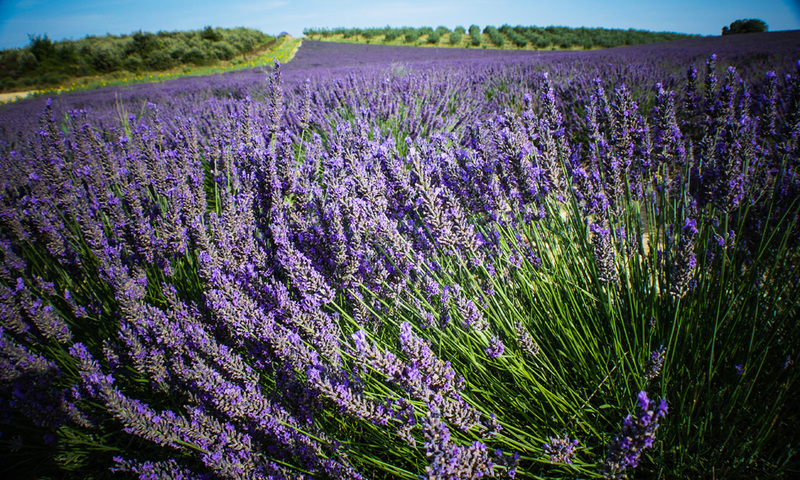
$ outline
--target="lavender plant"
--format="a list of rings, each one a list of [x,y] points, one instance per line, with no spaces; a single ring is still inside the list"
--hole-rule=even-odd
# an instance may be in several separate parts
[[[741,39],[696,39],[666,46],[538,55],[467,50],[421,59],[413,48],[308,43],[291,63],[275,68],[268,80],[250,73],[129,90],[38,99],[6,107],[0,122],[0,380],[3,471],[16,475],[36,460],[34,475],[154,478],[596,478],[628,475],[694,477],[713,469],[728,477],[781,476],[796,470],[797,412],[785,407],[797,393],[798,244],[797,111],[800,92],[792,32],[761,46],[743,45]],[[640,412],[618,427],[636,397]],[[658,391],[663,403],[651,402],[644,391]],[[403,68],[387,63],[405,51]]]

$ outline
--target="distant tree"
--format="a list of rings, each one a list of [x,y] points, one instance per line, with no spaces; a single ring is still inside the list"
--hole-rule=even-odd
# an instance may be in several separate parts
[[[35,55],[26,49],[21,52],[18,57],[18,63],[21,73],[34,70],[38,67],[39,63]]]
[[[185,51],[181,59],[182,63],[191,63],[198,66],[205,65],[208,63],[208,55],[206,51],[196,46],[194,46]]]
[[[174,61],[170,54],[163,50],[158,50],[150,53],[144,62],[148,69],[157,71],[166,70],[174,66]],[[230,50],[231,55],[226,58],[218,57],[226,60],[231,57],[233,51],[229,45],[228,47]]]
[[[215,29],[210,26],[206,26],[200,34],[201,38],[214,42],[222,41],[223,37],[222,34]]]
[[[469,28],[469,34],[471,38],[471,42],[473,46],[477,46],[481,45],[481,32],[480,28],[476,25],[471,25]]]
[[[520,48],[527,46],[528,41],[525,37],[521,35],[513,28],[507,24],[506,24],[498,29],[499,32],[509,38],[514,45]]]
[[[417,41],[421,35],[420,30],[410,27],[406,29],[404,39],[405,43],[413,43]]]
[[[742,20],[736,20],[728,26],[722,28],[722,35],[738,34],[747,33],[767,32],[768,28],[767,24],[761,20],[757,19],[746,19]]]
[[[463,26],[457,26],[454,30],[450,36],[449,40],[451,44],[456,45],[460,43],[465,32],[465,30]]]
[[[72,78],[117,72],[123,70],[136,72],[164,70],[185,64],[212,65],[222,61],[227,61],[267,44],[275,38],[256,30],[239,27],[230,29],[206,27],[202,30],[152,33],[139,31],[126,35],[88,36],[79,40],[53,41],[45,35],[29,35],[30,45],[20,49],[0,50],[0,90],[16,88],[41,87],[51,87]],[[315,29],[307,29],[306,34],[313,34]],[[326,29],[317,31],[330,32]]]
[[[347,29],[343,29],[343,38],[348,39],[354,37],[355,37],[361,34],[361,30],[358,28],[351,28]]]
[[[133,40],[130,46],[131,51],[127,52],[129,54],[138,54],[141,58],[145,58],[149,53],[159,48],[158,38],[152,33],[148,32],[144,32],[140,31],[134,32],[131,36],[132,40]]]
[[[486,26],[483,31],[483,33],[489,35],[490,39],[492,43],[499,47],[503,46],[505,42],[503,35],[493,26]]]
[[[123,62],[125,57],[118,47],[112,44],[108,45],[105,45],[93,51],[91,58],[92,66],[99,72],[110,72],[119,69]]]
[[[144,67],[144,61],[138,53],[135,53],[128,56],[125,60],[123,64],[123,68],[128,71],[136,73],[142,71]]]
[[[384,38],[384,41],[389,42],[393,41],[400,37],[403,33],[401,29],[387,28],[386,31]]]
[[[35,57],[38,62],[43,62],[54,56],[55,52],[55,44],[45,35],[41,36],[29,35],[29,45],[27,48],[30,53]]]

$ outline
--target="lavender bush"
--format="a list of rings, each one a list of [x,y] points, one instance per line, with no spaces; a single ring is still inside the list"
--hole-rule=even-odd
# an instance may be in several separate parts
[[[800,468],[796,453],[798,412],[789,406],[797,394],[798,290],[800,83],[796,32],[760,35],[757,43],[729,37],[594,52],[502,53],[425,49],[437,58],[415,58],[411,48],[306,43],[293,62],[266,74],[255,72],[28,101],[4,107],[0,123],[3,178],[0,193],[0,403],[2,469],[13,476],[148,478],[505,478],[698,477],[712,470],[726,477],[787,476]]]

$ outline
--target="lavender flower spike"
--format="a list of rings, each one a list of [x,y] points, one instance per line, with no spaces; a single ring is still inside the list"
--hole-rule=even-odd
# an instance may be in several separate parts
[[[575,449],[579,443],[578,439],[570,440],[566,434],[563,438],[557,437],[550,437],[549,442],[543,445],[544,453],[548,455],[551,463],[572,463],[572,459],[575,454]]]
[[[652,352],[651,357],[648,363],[644,369],[644,376],[645,380],[651,380],[655,378],[660,374],[663,364],[666,351],[666,348],[662,345],[659,349]]]
[[[677,298],[681,298],[690,290],[691,282],[697,262],[694,250],[694,238],[699,233],[697,227],[697,221],[691,218],[686,218],[681,233],[677,248],[677,252],[670,276],[670,294]]]
[[[500,357],[504,353],[505,347],[501,340],[497,336],[492,336],[489,346],[485,350],[487,355],[490,359],[494,359]]]
[[[650,400],[644,390],[638,394],[638,404],[640,411],[637,417],[627,416],[624,421],[622,430],[608,446],[608,454],[605,460],[601,463],[604,478],[611,479],[627,479],[626,468],[634,468],[638,465],[642,452],[646,449],[652,447],[655,439],[655,432],[659,427],[657,420],[665,416],[668,410],[667,402],[663,398],[656,406],[656,402]]]

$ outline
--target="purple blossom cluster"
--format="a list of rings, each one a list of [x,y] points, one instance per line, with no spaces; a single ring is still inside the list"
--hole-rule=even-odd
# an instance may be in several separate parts
[[[676,256],[670,276],[670,294],[678,298],[683,297],[688,291],[690,287],[690,283],[697,263],[694,248],[694,239],[698,232],[696,219],[686,218],[684,224],[681,229],[680,237],[678,241]]]
[[[426,469],[426,478],[433,480],[453,480],[467,478],[493,477],[493,464],[486,447],[483,443],[477,441],[468,446],[460,446],[452,441],[448,427],[442,422],[438,411],[434,408],[422,422],[425,441],[425,452],[429,465]]]
[[[656,350],[652,352],[649,360],[644,369],[643,376],[645,380],[651,380],[658,377],[661,372],[665,358],[667,348],[662,345]]]
[[[548,442],[543,445],[543,451],[549,458],[551,463],[572,463],[572,458],[574,457],[576,447],[580,444],[578,439],[571,440],[566,436],[564,437],[550,437]]]
[[[638,393],[638,406],[640,411],[636,416],[628,415],[623,422],[622,430],[612,441],[608,446],[607,456],[603,463],[603,471],[605,478],[618,479],[627,478],[627,469],[635,469],[638,465],[643,451],[653,446],[655,439],[655,432],[659,427],[658,420],[666,415],[668,410],[667,402],[664,398],[658,403],[649,399],[646,391]]]

